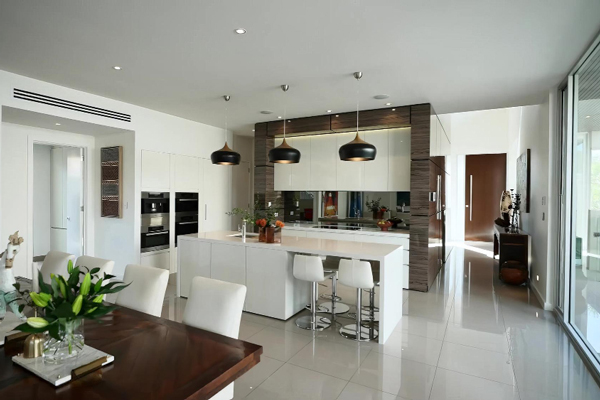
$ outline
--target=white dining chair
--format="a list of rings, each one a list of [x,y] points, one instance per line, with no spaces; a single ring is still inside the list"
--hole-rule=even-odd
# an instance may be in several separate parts
[[[80,271],[87,272],[87,270],[82,267],[86,267],[90,271],[95,268],[99,268],[99,272],[95,273],[101,278],[103,278],[105,273],[107,274],[111,274],[113,270],[114,266],[114,261],[109,260],[90,256],[84,256],[77,257],[75,264],[76,267],[80,267]],[[83,280],[84,275],[80,275],[80,280]],[[97,280],[93,278],[92,282],[96,282]]]
[[[184,312],[182,322],[187,325],[237,339],[238,338],[243,308],[247,290],[246,286],[202,277],[193,277],[190,293]],[[211,398],[211,400],[228,400],[234,397],[234,384],[232,383]]]
[[[75,255],[58,251],[49,251],[46,255],[39,271],[42,275],[44,282],[50,285],[51,279],[51,274],[60,275],[68,278],[68,260],[75,262]],[[37,293],[39,290],[38,271],[33,271],[33,288]]]
[[[169,279],[169,271],[164,269],[138,265],[130,264],[126,266],[123,281],[125,283],[131,283],[128,287],[118,292],[115,304],[158,317],[161,317],[163,303]]]

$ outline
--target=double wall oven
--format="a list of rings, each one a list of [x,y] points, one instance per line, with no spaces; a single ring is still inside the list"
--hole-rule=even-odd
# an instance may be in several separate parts
[[[176,193],[175,206],[175,244],[177,247],[177,239],[179,235],[182,235],[194,233],[198,233],[199,198],[197,193],[185,193],[180,192]]]
[[[141,208],[142,212],[141,219],[141,253],[161,250],[169,248],[169,221],[170,201],[168,192],[142,192],[141,201]]]

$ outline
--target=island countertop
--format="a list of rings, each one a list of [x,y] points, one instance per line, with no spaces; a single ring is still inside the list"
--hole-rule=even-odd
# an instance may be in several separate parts
[[[372,260],[381,260],[390,254],[398,250],[403,248],[403,246],[393,245],[389,244],[354,242],[339,240],[281,236],[281,243],[269,243],[259,242],[257,236],[248,236],[244,242],[237,231],[217,231],[213,232],[203,232],[179,236],[179,240],[199,240],[224,243],[244,246],[286,251],[297,253],[306,253],[320,255],[328,255],[348,258],[352,258]]]

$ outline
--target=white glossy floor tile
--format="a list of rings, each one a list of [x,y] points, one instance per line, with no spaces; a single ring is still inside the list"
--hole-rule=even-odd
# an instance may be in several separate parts
[[[397,357],[420,362],[430,365],[436,366],[438,362],[442,346],[442,341],[423,337],[406,333],[402,331],[394,331],[385,344],[377,346],[372,350],[378,352]]]
[[[241,320],[239,334],[238,338],[242,340],[246,340],[257,333],[265,329],[266,327],[265,325],[259,324],[245,320]]]
[[[470,329],[454,324],[448,324],[444,341],[478,348],[507,354],[509,353],[508,338],[504,332],[500,333],[491,332],[487,332],[483,330]]]
[[[448,342],[444,342],[438,366],[442,368],[475,376],[511,385],[515,383],[511,360],[509,355]]]
[[[350,380],[358,368],[360,364],[368,354],[370,350],[347,344],[335,343],[318,338],[307,345],[288,361],[291,364],[346,380]]]
[[[321,400],[334,400],[338,397],[348,382],[346,381],[289,364],[285,364],[272,375],[264,382],[251,392],[246,398],[250,400],[275,400],[279,399],[294,400],[304,400],[308,399]]]
[[[417,362],[374,352],[371,352],[365,359],[351,380],[351,382],[396,395],[413,400],[427,400],[432,386],[436,368],[432,366]]]
[[[285,363],[268,357],[262,356],[260,362],[254,367],[235,381],[234,390],[234,399],[243,399],[253,390],[261,384]]]
[[[431,394],[430,400],[519,400],[519,396],[517,387],[461,373],[438,368],[435,377]]]
[[[394,395],[387,393],[363,386],[350,382],[349,382],[340,395],[337,400],[399,400],[400,398]]]
[[[400,330],[407,333],[415,335],[439,340],[443,340],[445,334],[447,323],[409,315],[404,315],[395,330],[396,331]]]
[[[305,346],[312,341],[311,337],[306,336],[280,329],[270,327],[266,327],[265,329],[248,338],[248,342],[263,346],[263,354],[268,357],[281,361],[286,362]]]

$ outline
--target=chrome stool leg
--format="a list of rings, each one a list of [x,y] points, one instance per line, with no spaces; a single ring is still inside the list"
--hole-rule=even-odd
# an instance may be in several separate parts
[[[307,316],[303,316],[296,319],[295,323],[297,327],[308,330],[317,331],[321,331],[327,328],[331,325],[331,321],[328,319],[323,317],[317,316],[317,308],[316,304],[318,289],[318,282],[312,282],[311,305],[311,315]]]
[[[369,290],[369,304],[362,308],[362,318],[364,322],[369,323],[379,323],[379,308],[375,307],[375,287]]]
[[[332,294],[328,296],[333,300],[329,302],[320,303],[320,308],[326,309],[325,313],[329,313],[334,316],[337,314],[341,314],[345,313],[349,311],[349,306],[343,303],[340,303],[341,297],[337,296],[337,277],[335,271],[331,278],[332,280]]]
[[[359,341],[368,341],[376,339],[378,336],[378,331],[373,327],[366,327],[362,326],[362,312],[356,312],[356,322],[353,324],[346,325],[342,327],[339,331],[340,335],[348,339]],[[358,288],[357,291],[357,310],[362,310],[362,289]]]

